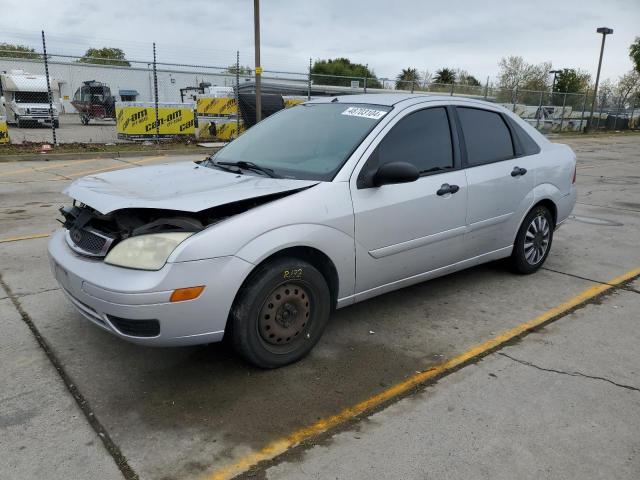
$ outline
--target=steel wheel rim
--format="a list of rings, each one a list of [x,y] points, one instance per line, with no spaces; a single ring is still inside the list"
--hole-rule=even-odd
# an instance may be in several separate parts
[[[299,343],[308,337],[308,333],[313,305],[312,298],[307,288],[303,284],[288,282],[275,287],[266,298],[258,315],[258,332],[262,341],[267,348],[278,353],[285,353],[296,348]]]
[[[531,265],[536,265],[541,262],[548,250],[551,232],[549,222],[544,214],[539,214],[532,219],[525,233],[524,244],[524,252],[525,260]]]

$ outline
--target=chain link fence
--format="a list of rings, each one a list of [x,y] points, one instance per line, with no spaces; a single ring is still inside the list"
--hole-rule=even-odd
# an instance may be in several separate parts
[[[242,132],[255,94],[253,71],[241,65],[240,53],[230,56],[224,65],[161,62],[162,54],[155,44],[149,45],[149,55],[142,58],[118,60],[47,52],[44,34],[41,52],[0,51],[0,79],[2,102],[0,106],[0,143],[109,143],[138,141],[159,142],[168,139],[186,141],[230,140]],[[486,85],[441,84],[381,78],[313,74],[310,61],[308,66],[300,71],[262,70],[262,94],[275,98],[274,109],[291,106],[315,97],[363,93],[398,93],[431,94],[472,97],[503,105],[543,132],[583,131],[587,126],[595,130],[640,129],[640,106],[630,101],[599,94],[591,117],[592,94],[507,89]]]

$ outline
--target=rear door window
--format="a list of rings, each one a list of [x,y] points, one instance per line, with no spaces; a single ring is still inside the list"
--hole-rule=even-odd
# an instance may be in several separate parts
[[[467,163],[471,166],[479,165],[514,158],[514,148],[511,134],[501,115],[495,112],[474,108],[458,107],[456,108],[462,129],[467,153]]]

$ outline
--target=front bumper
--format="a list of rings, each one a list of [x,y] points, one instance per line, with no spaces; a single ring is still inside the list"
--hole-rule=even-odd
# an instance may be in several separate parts
[[[123,339],[139,344],[155,346],[175,346],[211,343],[222,339],[229,312],[236,294],[254,265],[233,256],[220,257],[190,262],[168,263],[159,271],[145,271],[122,268],[106,264],[101,260],[81,256],[73,252],[65,242],[65,230],[61,229],[53,234],[48,248],[52,271],[65,294],[80,313],[96,325]],[[197,299],[171,303],[169,299],[174,289],[205,285],[205,289]],[[145,327],[151,320],[157,320],[159,332]]]

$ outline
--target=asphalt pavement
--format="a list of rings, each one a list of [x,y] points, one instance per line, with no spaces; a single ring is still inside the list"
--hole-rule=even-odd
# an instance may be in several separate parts
[[[443,478],[639,478],[640,470],[638,322],[640,283],[607,282],[640,267],[640,136],[634,135],[567,139],[578,154],[579,199],[573,215],[557,232],[546,267],[532,276],[514,276],[500,263],[492,263],[401,290],[339,311],[333,317],[323,338],[308,358],[283,370],[263,371],[248,366],[223,344],[175,349],[149,349],[125,343],[90,325],[67,302],[50,274],[46,256],[47,235],[57,227],[57,208],[69,201],[60,191],[74,179],[94,172],[200,158],[183,156],[0,164],[0,366],[0,478],[119,478],[170,479],[223,478],[238,474],[272,478]],[[387,393],[421,373],[435,369],[516,327],[555,311],[554,322],[514,343],[500,344],[455,370],[395,396]],[[584,297],[585,290],[606,287],[604,294]],[[556,309],[577,298],[580,309]],[[355,405],[372,406],[356,412]]]

